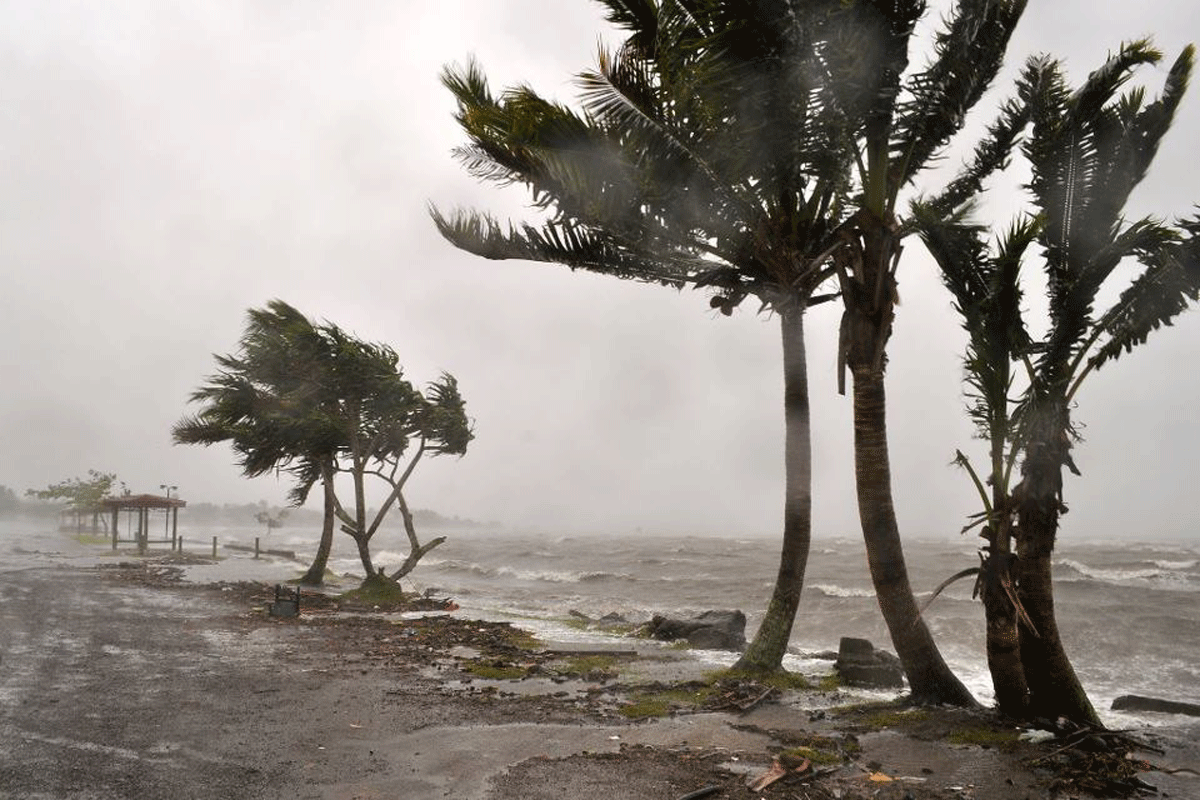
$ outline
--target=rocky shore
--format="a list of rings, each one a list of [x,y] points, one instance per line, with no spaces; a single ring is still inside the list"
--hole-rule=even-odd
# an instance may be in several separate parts
[[[1148,748],[1111,765],[1091,750],[1064,740],[1030,742],[1019,729],[987,713],[855,703],[831,679],[820,685],[708,675],[687,652],[629,639],[607,648],[539,642],[508,625],[460,618],[453,613],[422,617],[390,609],[350,611],[328,598],[304,595],[299,616],[279,619],[267,614],[273,587],[257,583],[186,584],[170,562],[116,561],[96,567],[59,566],[0,573],[0,798],[323,798],[455,798],[459,800],[598,798],[871,798],[888,799],[1090,797],[1086,775],[1118,769],[1172,797],[1200,796],[1196,746],[1186,731],[1138,732],[1132,740]]]

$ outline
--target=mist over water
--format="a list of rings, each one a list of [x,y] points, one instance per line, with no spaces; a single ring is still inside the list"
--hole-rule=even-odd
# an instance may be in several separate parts
[[[447,542],[427,556],[405,586],[457,600],[461,614],[508,620],[546,637],[595,639],[605,635],[568,627],[571,610],[596,618],[615,612],[637,623],[657,613],[692,613],[714,608],[737,608],[746,612],[748,636],[754,632],[770,595],[777,566],[777,543],[769,538],[723,538],[708,536],[583,536],[523,533],[497,529],[446,531]],[[1107,710],[1115,696],[1130,693],[1200,703],[1200,546],[1184,543],[1118,545],[1067,542],[1056,559],[1056,608],[1067,651],[1105,722],[1118,728],[1149,724],[1196,724],[1183,717],[1137,717]],[[866,569],[862,542],[851,537],[814,540],[799,613],[792,635],[790,669],[827,670],[828,664],[803,658],[807,654],[836,649],[841,636],[866,637],[885,649],[892,649]],[[985,663],[983,610],[968,579],[949,586],[925,613],[943,654],[980,700],[990,702],[992,695]],[[71,535],[47,530],[47,521],[0,520],[0,555],[7,570],[63,563],[101,563],[114,557],[107,546],[78,543]],[[919,601],[948,576],[978,562],[972,539],[906,542],[906,558]],[[267,535],[257,526],[191,527],[180,525],[189,552],[210,552],[212,538],[252,546],[257,535],[263,548],[294,550],[301,562],[310,557],[317,538],[308,528],[282,528]],[[205,581],[226,579],[281,580],[295,576],[305,564],[253,558],[222,548],[220,565],[189,568],[189,579]],[[401,532],[384,530],[376,539],[375,564],[397,566],[407,552]],[[363,573],[347,537],[338,536],[329,565],[335,573],[358,577]],[[731,660],[725,654],[698,653],[717,664]]]

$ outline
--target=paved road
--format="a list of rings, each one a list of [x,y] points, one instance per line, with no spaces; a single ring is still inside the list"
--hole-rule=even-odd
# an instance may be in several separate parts
[[[0,798],[117,798],[262,797],[281,782],[277,767],[264,769],[261,744],[253,741],[254,717],[282,681],[271,667],[281,647],[276,629],[238,625],[234,609],[217,594],[141,588],[98,577],[95,570],[59,566],[0,573]],[[238,686],[230,687],[231,670],[237,671]]]

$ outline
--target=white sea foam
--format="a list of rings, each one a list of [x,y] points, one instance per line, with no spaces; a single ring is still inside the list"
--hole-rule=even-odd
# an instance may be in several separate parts
[[[825,595],[830,597],[849,598],[865,598],[874,597],[876,593],[872,590],[852,587],[844,587],[834,584],[813,584],[808,587]]]
[[[1194,569],[1200,561],[1200,560],[1184,560],[1180,561],[1164,560],[1156,560],[1151,562],[1158,568],[1164,570],[1181,571]]]

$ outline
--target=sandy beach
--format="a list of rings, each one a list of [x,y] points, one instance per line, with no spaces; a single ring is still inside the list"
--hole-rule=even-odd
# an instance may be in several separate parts
[[[834,687],[799,690],[712,680],[686,652],[621,640],[620,646],[584,648],[537,641],[508,625],[448,615],[428,616],[348,610],[318,598],[306,598],[300,618],[276,619],[268,615],[269,583],[183,583],[178,564],[121,556],[93,564],[47,565],[0,573],[0,798],[322,798],[451,798],[473,800],[532,798],[916,798],[1047,798],[1062,775],[1049,767],[1083,759],[1087,754],[1018,740],[1019,731],[987,714],[854,705]],[[1184,732],[1160,729],[1138,736],[1161,751],[1135,754],[1166,768],[1197,767],[1197,747]],[[1200,778],[1149,770],[1137,776],[1170,797],[1200,797]],[[785,775],[758,792],[748,786],[768,773],[779,763]],[[1088,797],[1087,792],[1068,786],[1059,797]]]

